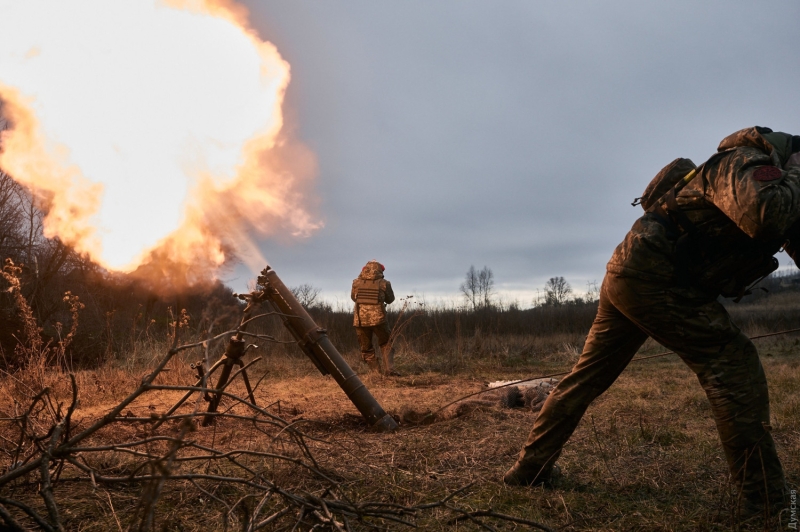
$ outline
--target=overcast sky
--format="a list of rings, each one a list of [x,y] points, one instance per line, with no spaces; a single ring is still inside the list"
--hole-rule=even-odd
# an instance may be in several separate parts
[[[680,155],[701,164],[728,133],[754,124],[800,134],[800,1],[572,1],[406,0],[402,2],[281,0],[250,0],[251,22],[263,38],[274,43],[291,66],[292,80],[287,93],[287,112],[297,129],[297,136],[317,154],[319,170],[315,191],[324,228],[305,240],[261,242],[264,254],[287,285],[312,284],[331,300],[346,300],[351,281],[369,258],[383,262],[397,294],[423,294],[429,300],[456,295],[469,265],[491,267],[501,296],[528,306],[550,276],[564,276],[578,292],[590,281],[602,281],[606,261],[642,210],[629,205],[661,167]],[[241,269],[228,277],[232,286],[241,286],[253,275]]]

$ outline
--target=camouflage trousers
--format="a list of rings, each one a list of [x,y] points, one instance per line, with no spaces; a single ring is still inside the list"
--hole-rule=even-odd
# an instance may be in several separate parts
[[[393,370],[393,357],[388,345],[390,334],[387,322],[369,327],[355,327],[356,332],[361,352],[362,359],[368,363],[376,361],[373,339],[373,335],[377,337],[383,359],[383,372],[387,373]]]
[[[784,475],[769,428],[770,416],[767,382],[755,346],[731,321],[727,312],[717,300],[695,290],[618,276],[608,273],[602,284],[598,311],[579,360],[568,375],[552,391],[534,424],[519,458],[522,465],[548,473],[591,402],[610,387],[649,336],[667,348],[676,352],[694,372],[708,397],[733,481],[750,504],[779,503],[784,496]]]

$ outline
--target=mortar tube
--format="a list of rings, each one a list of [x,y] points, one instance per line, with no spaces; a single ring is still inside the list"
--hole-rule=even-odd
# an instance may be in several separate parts
[[[319,327],[304,308],[271,268],[267,266],[258,282],[265,287],[264,295],[281,315],[284,324],[297,341],[301,349],[310,357],[322,374],[330,374],[363,416],[372,429],[378,432],[389,432],[395,430],[398,426],[394,419],[385,412],[356,374],[331,342],[325,330]]]

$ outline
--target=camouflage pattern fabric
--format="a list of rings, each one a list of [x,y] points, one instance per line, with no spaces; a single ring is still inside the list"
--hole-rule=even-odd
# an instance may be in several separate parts
[[[610,259],[601,291],[598,312],[579,361],[548,397],[519,456],[520,474],[539,473],[545,478],[591,402],[614,382],[648,336],[677,353],[696,374],[710,402],[732,478],[748,504],[780,506],[785,494],[784,475],[769,429],[770,418],[767,382],[754,345],[731,321],[726,309],[716,300],[719,293],[712,281],[731,276],[749,254],[773,255],[794,234],[800,244],[800,168],[783,169],[791,136],[781,133],[768,134],[769,141],[755,128],[747,128],[724,138],[718,149],[719,155],[711,158],[676,198],[678,206],[689,219],[709,249],[693,255],[678,257],[680,237],[652,212],[638,219]],[[686,283],[681,274],[687,261],[692,276]]]
[[[695,373],[708,398],[725,453],[732,478],[748,503],[780,505],[785,495],[783,470],[769,429],[770,418],[767,382],[754,345],[730,320],[728,313],[716,299],[694,289],[678,289],[668,284],[623,277],[608,273],[602,284],[598,312],[578,362],[547,398],[519,456],[519,463],[528,470],[540,471],[546,477],[591,402],[614,382],[649,336],[678,354]]]
[[[727,153],[705,165],[698,175],[677,195],[677,204],[708,241],[714,242],[715,251],[693,266],[699,284],[705,279],[718,278],[737,268],[742,258],[738,251],[774,253],[780,248],[790,227],[800,218],[800,169],[784,170],[779,167],[785,162],[780,154],[753,128],[747,128],[731,135],[720,143],[718,151]],[[670,235],[666,227],[653,214],[648,213],[635,222],[631,230],[615,251],[607,266],[607,272],[647,280],[676,282],[679,275],[676,257],[676,235]],[[768,180],[761,178],[765,175],[774,177]],[[772,133],[790,138],[787,134]]]
[[[383,360],[383,372],[387,375],[394,371],[393,362],[393,355],[388,345],[390,334],[386,319],[386,304],[392,303],[395,298],[390,282],[384,279],[382,265],[376,261],[370,261],[363,268],[358,278],[353,281],[351,292],[351,299],[355,302],[354,315],[354,324],[363,360],[372,366],[377,364],[373,342],[373,335],[377,336]],[[369,298],[359,297],[359,291],[363,288],[370,292]],[[369,304],[358,301],[360,300],[377,301],[377,304]],[[377,298],[374,292],[377,286]]]
[[[375,354],[375,349],[373,343],[373,335],[377,337],[379,346],[381,346],[382,353],[388,350],[388,343],[390,335],[389,327],[385,322],[378,325],[370,327],[355,327],[356,332],[363,360],[368,363],[376,359]]]
[[[353,325],[356,327],[371,327],[379,325],[386,322],[386,304],[392,303],[395,298],[390,282],[384,279],[383,272],[380,264],[374,261],[370,261],[364,267],[356,280],[353,281],[353,285],[351,289],[351,299],[355,302],[357,298],[357,290],[359,283],[359,279],[364,280],[379,280],[379,289],[378,304],[370,304],[356,303],[354,311],[354,318]]]

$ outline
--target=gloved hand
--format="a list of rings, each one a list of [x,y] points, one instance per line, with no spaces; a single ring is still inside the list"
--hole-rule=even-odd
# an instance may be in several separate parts
[[[800,266],[800,219],[792,225],[786,233],[786,241],[784,245],[784,250],[792,259],[799,268]]]

